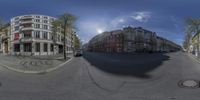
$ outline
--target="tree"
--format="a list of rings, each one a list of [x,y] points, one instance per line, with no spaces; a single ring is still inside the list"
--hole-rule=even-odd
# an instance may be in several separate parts
[[[190,43],[190,39],[191,41],[192,36],[197,35],[199,34],[200,30],[200,19],[196,18],[197,19],[193,18],[188,18],[186,21],[187,26],[186,27],[186,33],[184,42],[183,46],[184,45],[186,49],[189,49]],[[199,35],[197,40],[198,42],[197,46],[198,58],[199,56],[199,52],[200,54],[199,49]]]
[[[74,39],[74,48],[76,49],[80,49],[80,43],[81,45],[80,40],[75,34]]]
[[[1,32],[5,24],[3,18],[0,17],[0,30]]]
[[[56,42],[57,36],[57,34],[60,27],[61,29],[60,25],[61,27],[61,24],[59,20],[56,20],[51,23],[52,25],[52,29],[53,43],[54,47],[55,46],[57,41]],[[56,51],[53,51],[53,55],[55,52]]]
[[[65,13],[59,17],[58,22],[60,22],[61,26],[63,30],[64,38],[64,58],[66,61],[66,34],[69,33],[67,34],[72,36],[74,28],[75,29],[76,29],[75,27],[75,23],[77,19],[77,17],[73,15],[68,13]]]

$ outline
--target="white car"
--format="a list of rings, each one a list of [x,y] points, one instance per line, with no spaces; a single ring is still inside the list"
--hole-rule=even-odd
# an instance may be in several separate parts
[[[82,56],[83,54],[82,50],[80,49],[74,51],[74,55],[75,57],[78,56]]]

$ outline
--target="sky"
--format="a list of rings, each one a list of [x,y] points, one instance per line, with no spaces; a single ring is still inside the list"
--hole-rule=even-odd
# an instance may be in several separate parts
[[[181,45],[183,41],[186,24],[185,23],[186,18],[191,17],[198,18],[200,15],[200,5],[199,7],[200,1],[198,0],[0,0],[0,15],[4,20],[9,21],[13,17],[20,15],[29,14],[38,14],[47,15],[51,16],[56,17],[65,13],[69,13],[73,14],[78,17],[76,24],[78,29],[77,33],[83,43],[85,43],[90,40],[94,36],[105,31],[109,31],[117,29],[121,29],[124,27],[130,26],[135,27],[139,27],[139,26],[157,33],[157,35],[168,39],[177,43]]]

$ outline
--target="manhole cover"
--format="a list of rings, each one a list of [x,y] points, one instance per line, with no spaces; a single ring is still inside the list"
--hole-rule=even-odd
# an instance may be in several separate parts
[[[183,80],[179,82],[179,86],[181,87],[190,88],[198,88],[199,86],[199,81],[190,79],[188,80]]]

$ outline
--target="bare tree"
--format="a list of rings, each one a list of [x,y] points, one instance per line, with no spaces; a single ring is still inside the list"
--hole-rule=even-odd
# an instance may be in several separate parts
[[[64,14],[60,16],[58,20],[60,23],[63,30],[64,38],[64,58],[66,61],[66,34],[68,34],[72,35],[73,33],[72,29],[73,31],[75,28],[75,22],[77,19],[77,17],[73,15],[68,13],[64,13]]]
[[[53,39],[52,37],[53,41],[53,46],[55,46],[57,41],[57,34],[60,27],[61,29],[60,25],[61,27],[61,23],[57,20],[56,20],[51,23],[52,25],[52,35]],[[53,54],[55,54],[55,50],[54,49]]]
[[[198,35],[200,31],[200,19],[196,18],[197,19],[193,18],[188,18],[186,21],[187,26],[186,27],[186,33],[185,38],[184,45],[186,49],[189,49],[190,41],[192,37],[192,36],[197,35],[198,36],[197,38],[198,44],[197,42],[197,46],[198,58],[200,53],[199,50],[199,36]]]

